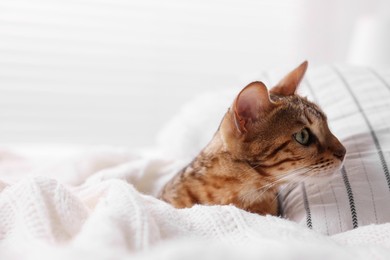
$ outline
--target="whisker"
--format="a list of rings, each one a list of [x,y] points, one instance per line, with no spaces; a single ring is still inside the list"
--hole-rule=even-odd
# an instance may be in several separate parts
[[[264,194],[272,188],[273,188],[278,184],[284,181],[285,179],[293,177],[301,174],[305,174],[313,169],[312,168],[311,166],[307,167],[303,167],[296,169],[295,169],[292,171],[287,172],[283,174],[278,175],[276,180],[265,185],[249,193],[245,194],[240,198],[243,200],[244,200],[249,196],[253,194],[253,192],[262,192],[258,195],[256,196],[260,197],[264,195]],[[300,170],[305,169],[307,170],[303,172]]]
[[[293,172],[290,172],[276,176],[279,177],[274,181],[267,184],[263,186],[258,189],[260,191],[269,187],[272,187],[288,178],[300,174],[300,172],[296,171],[297,172],[291,171]],[[300,170],[302,169],[304,168],[300,168]]]
[[[286,190],[286,189],[292,187],[289,185],[287,185],[283,187],[279,190],[279,194],[280,193]],[[302,183],[300,182],[305,182],[308,178],[312,177],[312,175],[306,175],[308,176],[303,176],[303,179],[299,182]],[[278,196],[276,196],[271,202],[271,204],[275,202],[278,198]],[[307,172],[301,173],[304,174],[308,172],[310,171],[305,171]]]
[[[306,174],[306,173],[311,171],[313,169],[310,167],[303,167],[299,169],[302,170],[304,168],[309,168],[306,171],[302,172],[297,171],[294,173],[289,173],[289,174],[284,176],[284,177],[278,179],[274,182],[271,184],[276,184],[282,181],[283,181],[288,178],[294,177],[294,176]],[[271,187],[262,192],[259,196],[261,196],[271,188]],[[306,180],[306,175],[305,178]]]

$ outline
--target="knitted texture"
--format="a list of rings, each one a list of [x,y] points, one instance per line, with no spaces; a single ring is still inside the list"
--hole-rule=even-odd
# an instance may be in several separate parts
[[[373,259],[387,259],[390,254],[390,224],[375,225],[367,226],[329,237],[287,220],[275,217],[252,214],[231,206],[197,206],[187,209],[176,209],[152,196],[156,193],[165,177],[171,175],[179,166],[164,160],[132,156],[120,150],[93,150],[68,157],[61,162],[44,165],[21,157],[11,165],[4,162],[0,168],[0,176],[4,183],[0,197],[0,259],[121,259],[132,257],[132,259],[198,259],[202,257],[209,259]],[[9,172],[17,172],[21,165],[26,176],[21,173],[17,181],[5,173]]]

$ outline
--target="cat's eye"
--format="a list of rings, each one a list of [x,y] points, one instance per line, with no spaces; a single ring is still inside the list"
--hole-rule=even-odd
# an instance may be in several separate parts
[[[296,141],[301,144],[304,145],[309,145],[310,139],[310,132],[308,128],[305,128],[303,129],[297,133],[296,133],[293,135]]]

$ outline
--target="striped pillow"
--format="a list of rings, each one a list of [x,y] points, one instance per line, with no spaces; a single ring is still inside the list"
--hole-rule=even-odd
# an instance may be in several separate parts
[[[340,139],[347,149],[347,154],[343,168],[330,180],[317,181],[316,183],[302,183],[293,187],[287,187],[281,190],[280,195],[281,207],[283,216],[315,230],[330,235],[366,225],[390,222],[390,175],[389,171],[390,161],[390,68],[374,69],[346,66],[335,66],[311,69],[307,75],[301,87],[302,92],[321,106],[328,116],[329,125],[336,136]]]

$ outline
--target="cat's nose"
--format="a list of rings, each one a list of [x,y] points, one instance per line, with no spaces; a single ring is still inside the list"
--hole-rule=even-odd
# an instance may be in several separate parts
[[[340,147],[336,149],[333,153],[334,156],[342,161],[343,161],[344,158],[346,153],[346,150],[344,146],[340,146]]]

